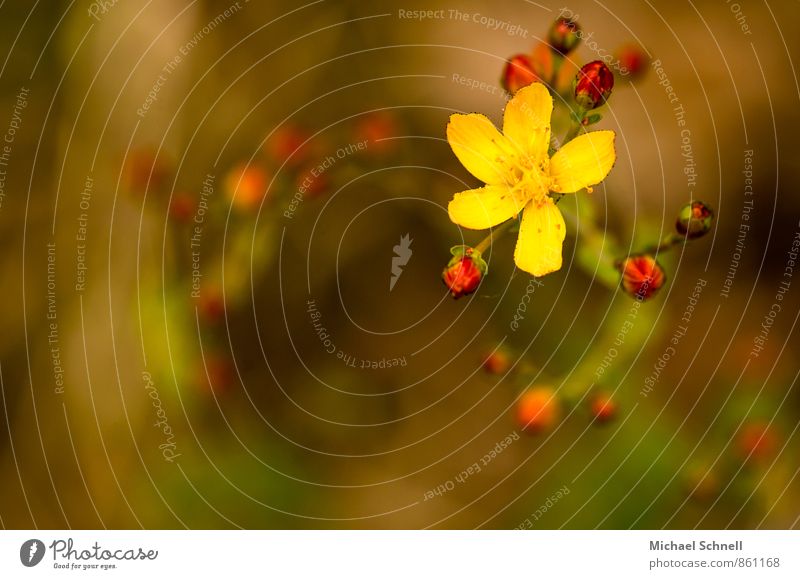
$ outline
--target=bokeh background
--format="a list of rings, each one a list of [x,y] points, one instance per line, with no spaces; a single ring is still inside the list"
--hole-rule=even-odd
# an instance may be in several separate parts
[[[669,277],[663,290],[638,309],[634,329],[615,345],[634,300],[599,283],[578,261],[583,228],[567,237],[564,269],[540,280],[517,328],[511,326],[531,278],[513,269],[513,238],[498,239],[488,257],[490,273],[474,295],[453,301],[440,279],[451,246],[483,238],[450,223],[445,207],[453,193],[478,184],[458,163],[443,136],[450,113],[480,111],[499,123],[506,98],[498,82],[507,57],[534,49],[563,5],[545,2],[394,2],[64,1],[0,4],[2,179],[0,234],[2,245],[0,365],[0,524],[6,528],[562,528],[788,528],[800,525],[798,350],[799,279],[785,275],[799,222],[797,34],[791,32],[798,2],[572,2],[567,6],[598,47],[609,52],[632,42],[658,61],[685,112],[686,127],[679,127],[663,81],[651,66],[635,81],[619,78],[599,127],[618,131],[618,161],[608,180],[586,199],[600,228],[630,251],[669,234],[680,206],[697,197],[715,208],[717,219],[711,234],[659,257]],[[515,404],[530,385],[549,385],[564,398],[561,419],[547,431],[530,436],[515,421]],[[706,281],[683,336],[648,392],[644,388],[680,323],[699,280]],[[594,422],[586,404],[600,387],[616,401],[616,417],[606,425]],[[411,258],[390,292],[393,248],[405,234],[413,238]],[[500,346],[510,363],[499,375],[485,372],[482,362]],[[774,303],[779,304],[760,355],[751,354]],[[420,20],[403,16],[411,10],[443,11],[442,16]],[[573,55],[580,64],[597,57],[586,43]],[[600,378],[595,372],[613,346],[617,356]],[[697,179],[687,181],[686,160],[691,158]],[[779,301],[780,282],[791,282]]]

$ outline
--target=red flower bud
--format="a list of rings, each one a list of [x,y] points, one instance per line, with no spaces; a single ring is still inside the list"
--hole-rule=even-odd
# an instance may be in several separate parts
[[[590,406],[591,414],[598,423],[606,423],[614,419],[617,413],[617,404],[607,392],[600,392],[593,396],[590,402]]]
[[[225,312],[225,304],[223,295],[220,289],[216,287],[212,287],[201,292],[197,303],[198,313],[201,320],[211,324],[217,324],[223,319]]]
[[[265,149],[269,157],[274,161],[281,164],[285,162],[289,166],[296,166],[303,163],[309,156],[310,152],[310,148],[308,140],[309,136],[306,131],[294,125],[289,124],[285,124],[277,128],[271,137],[267,141]]]
[[[552,428],[560,418],[560,407],[556,393],[551,387],[534,387],[524,393],[517,404],[516,413],[516,418],[519,428],[528,433],[535,434]]]
[[[626,258],[620,265],[621,275],[621,284],[624,291],[638,300],[646,300],[652,297],[664,284],[666,277],[663,269],[651,255],[639,255]]]
[[[713,211],[701,201],[693,201],[682,208],[676,222],[676,229],[678,233],[687,237],[687,239],[695,239],[701,237],[710,231],[714,216]]]
[[[194,198],[190,193],[183,191],[178,191],[173,194],[169,209],[169,217],[177,222],[183,223],[187,223],[191,220],[196,207]]]
[[[649,58],[646,52],[640,48],[638,44],[632,43],[628,43],[619,48],[616,55],[620,68],[620,74],[628,77],[632,79],[642,77],[649,63]]]
[[[231,391],[234,385],[235,374],[235,370],[228,358],[221,354],[213,352],[206,352],[204,358],[200,363],[199,369],[198,384],[201,390],[208,394],[223,395]]]
[[[760,421],[747,423],[743,426],[738,434],[737,441],[738,448],[744,459],[750,458],[757,460],[766,458],[774,454],[777,446],[777,440],[775,434],[768,424]]]
[[[585,110],[590,110],[603,105],[610,96],[614,85],[614,76],[612,72],[604,62],[600,60],[596,60],[584,65],[575,77],[574,86],[574,91],[575,99],[579,106]]]
[[[464,246],[457,246],[451,249],[453,256],[443,271],[442,278],[455,300],[476,290],[487,270],[487,265],[478,252],[472,248]]]
[[[510,359],[506,351],[502,349],[498,349],[487,356],[483,363],[483,367],[486,372],[490,374],[503,374],[507,372],[510,366]]]
[[[443,279],[450,291],[452,295],[456,299],[464,295],[470,294],[476,290],[481,280],[482,275],[479,269],[470,258],[465,257],[456,260],[456,262],[448,265],[443,274]]]
[[[354,128],[354,140],[356,144],[364,142],[366,146],[365,153],[369,155],[382,155],[391,152],[397,145],[397,140],[393,138],[399,136],[400,132],[397,120],[394,114],[385,110],[378,110],[367,114],[357,121]]]
[[[530,57],[523,54],[519,54],[510,58],[507,62],[504,68],[501,80],[501,84],[506,91],[511,94],[515,93],[520,89],[533,83],[540,79],[534,70],[534,65]]]
[[[311,166],[301,170],[298,174],[295,181],[297,189],[305,198],[313,198],[325,192],[329,187],[329,180],[327,174],[315,171],[316,166]]]
[[[577,22],[561,16],[551,26],[548,33],[548,41],[553,50],[561,54],[565,55],[572,51],[580,42],[580,37],[579,35],[580,27]]]
[[[171,173],[170,163],[166,161],[163,154],[159,157],[155,149],[148,147],[133,149],[126,160],[125,172],[127,181],[130,189],[136,192],[143,192],[147,190],[158,190],[165,184]]]

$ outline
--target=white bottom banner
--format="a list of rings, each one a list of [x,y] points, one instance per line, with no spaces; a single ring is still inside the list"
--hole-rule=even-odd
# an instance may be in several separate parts
[[[622,577],[748,577],[769,578],[800,577],[800,533],[791,531],[3,531],[0,554],[0,577],[166,577],[173,573],[196,572],[207,578],[217,573],[227,576],[358,578],[460,577],[545,577],[549,576]]]

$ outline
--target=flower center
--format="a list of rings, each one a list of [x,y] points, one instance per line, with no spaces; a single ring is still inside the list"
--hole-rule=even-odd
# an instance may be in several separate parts
[[[539,158],[534,158],[525,156],[516,158],[516,161],[513,173],[515,180],[513,186],[514,190],[527,200],[533,201],[536,206],[540,206],[546,202],[550,188],[549,169],[549,157],[545,155]]]

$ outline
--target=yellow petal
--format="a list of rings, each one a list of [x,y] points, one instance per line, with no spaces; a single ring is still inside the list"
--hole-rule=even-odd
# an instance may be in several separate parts
[[[456,194],[448,206],[448,210],[451,221],[466,228],[475,229],[487,229],[495,226],[518,214],[524,208],[526,199],[508,187],[502,186],[489,185],[478,189],[469,190]]]
[[[468,115],[458,114],[451,115],[447,128],[447,139],[454,153],[468,171],[483,182],[489,184],[500,184],[506,182],[506,178],[509,174],[508,162],[511,149],[507,140],[494,126],[488,118],[483,115],[473,113]]]
[[[551,190],[562,193],[571,193],[596,184],[600,182],[608,175],[616,159],[614,144],[615,135],[613,131],[604,130],[587,133],[577,137],[565,145],[552,157],[550,162]]]
[[[553,109],[553,100],[547,88],[542,84],[537,82],[519,90],[507,105],[504,114],[503,134],[511,141],[526,155],[536,158],[546,155],[550,144],[550,122]]]
[[[534,202],[530,202],[524,210],[514,257],[517,267],[537,277],[559,270],[562,264],[562,246],[565,235],[565,223],[560,211],[549,197],[543,204],[537,206]]]

